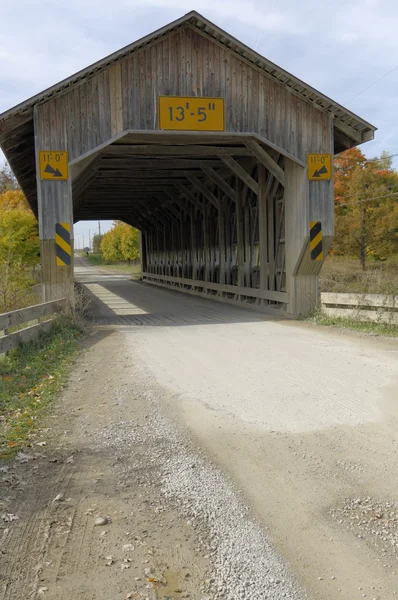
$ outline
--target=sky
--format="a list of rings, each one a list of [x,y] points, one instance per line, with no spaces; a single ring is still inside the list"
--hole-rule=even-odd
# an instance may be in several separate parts
[[[391,154],[398,153],[398,130],[397,107],[398,85],[398,3],[394,0],[342,0],[337,4],[315,0],[206,0],[188,3],[184,0],[58,0],[21,0],[14,2],[3,0],[1,8],[0,63],[0,113],[68,76],[192,10],[196,10],[247,45],[275,63],[378,127],[374,140],[360,147],[369,158],[386,150]],[[98,230],[98,222],[86,222],[75,225],[76,244],[87,242],[89,231]],[[102,232],[110,228],[111,222],[101,222]],[[394,160],[394,167],[398,168],[398,155]],[[0,165],[4,159],[0,152]]]

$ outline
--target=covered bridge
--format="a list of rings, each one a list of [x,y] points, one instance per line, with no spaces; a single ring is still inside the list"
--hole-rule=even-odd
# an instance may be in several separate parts
[[[46,301],[61,295],[73,279],[73,224],[80,220],[119,219],[141,230],[143,280],[189,292],[207,294],[224,301],[271,305],[292,314],[307,313],[316,301],[317,277],[333,237],[334,207],[331,157],[336,153],[373,139],[375,127],[255,52],[194,11],[130,45],[0,115],[0,144],[40,224],[42,277]]]

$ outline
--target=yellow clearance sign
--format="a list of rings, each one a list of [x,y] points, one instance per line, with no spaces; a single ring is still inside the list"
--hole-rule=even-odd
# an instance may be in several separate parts
[[[39,154],[40,178],[44,180],[68,180],[68,151],[40,151]]]
[[[332,159],[331,154],[307,154],[308,176],[308,180],[331,180],[332,176]]]
[[[224,101],[224,98],[194,97],[184,97],[162,96],[159,99],[159,128],[163,130],[212,131],[225,131]]]

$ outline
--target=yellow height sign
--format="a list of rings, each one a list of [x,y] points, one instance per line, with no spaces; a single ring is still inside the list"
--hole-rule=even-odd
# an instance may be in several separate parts
[[[225,131],[224,98],[194,97],[184,97],[162,96],[159,99],[159,128],[165,130],[182,130],[195,131],[199,130],[208,131]]]
[[[308,180],[331,180],[332,176],[332,159],[331,154],[307,154],[308,176]]]
[[[40,178],[44,180],[68,180],[68,151],[40,151],[39,156]]]

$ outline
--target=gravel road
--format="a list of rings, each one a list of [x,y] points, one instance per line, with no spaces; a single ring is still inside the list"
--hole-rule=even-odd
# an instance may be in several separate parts
[[[94,313],[100,326],[92,337],[57,408],[51,429],[42,433],[47,445],[31,458],[14,463],[5,477],[15,478],[1,498],[4,514],[18,514],[19,520],[3,523],[4,599],[27,597],[27,593],[52,599],[175,598],[246,600],[315,598],[323,600],[367,598],[389,600],[398,595],[397,357],[398,342],[317,328],[301,323],[275,320],[250,311],[144,285],[85,266],[83,261],[76,271],[95,297]],[[92,524],[99,515],[113,521],[102,528]],[[124,555],[123,547],[131,543],[133,555]],[[64,500],[52,502],[62,491]],[[60,463],[48,461],[60,456]]]

